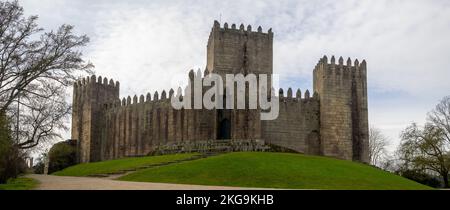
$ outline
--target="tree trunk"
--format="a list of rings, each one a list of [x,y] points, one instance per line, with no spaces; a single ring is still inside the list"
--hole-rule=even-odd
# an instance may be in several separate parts
[[[448,177],[448,173],[444,174],[443,173],[444,187],[445,188],[450,188],[449,183]]]

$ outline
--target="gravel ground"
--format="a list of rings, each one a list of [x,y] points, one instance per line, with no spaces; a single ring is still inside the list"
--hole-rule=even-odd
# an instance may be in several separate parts
[[[227,187],[219,186],[211,186],[195,185],[179,184],[157,183],[141,182],[137,182],[121,181],[106,179],[99,178],[81,177],[59,176],[45,175],[32,174],[25,176],[35,179],[40,183],[36,189],[39,190],[236,190],[259,189],[257,188]]]

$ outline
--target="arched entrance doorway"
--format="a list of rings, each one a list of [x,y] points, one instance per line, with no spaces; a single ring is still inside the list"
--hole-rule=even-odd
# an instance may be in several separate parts
[[[227,98],[224,94],[222,98],[222,101],[218,102],[223,104],[223,109],[218,109],[217,111],[216,126],[217,132],[216,132],[218,140],[231,139],[231,112],[229,109],[225,109],[226,105],[226,100]],[[226,93],[228,92],[225,88],[224,92]]]
[[[230,139],[231,137],[231,129],[230,120],[226,119],[224,119],[220,121],[219,126],[218,139]]]

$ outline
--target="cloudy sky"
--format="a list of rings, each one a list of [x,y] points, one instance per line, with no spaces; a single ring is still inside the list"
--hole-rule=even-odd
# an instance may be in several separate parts
[[[84,49],[84,58],[94,63],[96,74],[119,80],[121,84],[121,96],[147,93],[171,88],[172,75],[186,74],[189,69],[205,69],[206,59],[206,44],[214,19],[224,22],[264,27],[263,32],[272,27],[274,34],[274,72],[280,74],[282,87],[292,87],[304,89],[312,89],[312,70],[318,59],[324,55],[334,55],[361,59],[366,59],[368,63],[369,119],[371,125],[378,127],[393,140],[391,151],[398,144],[400,131],[411,122],[424,123],[426,115],[442,97],[450,94],[450,1],[444,0],[339,0],[303,1],[299,0],[287,1],[216,1],[212,0],[196,1],[150,1],[138,0],[128,1],[98,0],[19,0],[27,15],[35,14],[39,15],[39,25],[48,30],[55,29],[63,23],[74,25],[78,34],[87,34],[91,39],[89,46]]]

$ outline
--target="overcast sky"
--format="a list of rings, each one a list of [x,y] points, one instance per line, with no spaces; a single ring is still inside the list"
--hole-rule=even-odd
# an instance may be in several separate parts
[[[55,29],[63,23],[74,25],[78,34],[87,34],[91,39],[89,46],[84,49],[84,58],[94,63],[96,74],[121,81],[121,97],[171,88],[171,75],[187,74],[189,69],[204,69],[206,64],[206,44],[214,19],[224,22],[248,25],[255,29],[260,25],[265,32],[271,27],[274,33],[274,72],[281,75],[281,86],[305,89],[312,89],[312,71],[319,58],[326,54],[367,60],[368,64],[369,117],[370,124],[379,128],[393,140],[392,151],[398,143],[400,131],[411,122],[424,123],[427,112],[431,110],[439,100],[450,93],[450,1],[444,0],[388,0],[370,0],[275,1],[271,0],[265,1],[169,1],[57,0],[19,0],[27,15],[35,14],[39,15],[39,24],[47,30]]]

